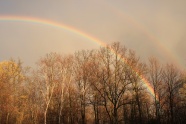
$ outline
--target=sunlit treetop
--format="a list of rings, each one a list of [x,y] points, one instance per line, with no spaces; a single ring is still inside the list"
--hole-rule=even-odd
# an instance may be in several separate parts
[[[16,78],[23,79],[24,77],[22,73],[22,70],[20,64],[10,60],[11,61],[6,61],[0,62],[0,75],[1,79],[0,80],[7,79],[7,80],[12,78]]]

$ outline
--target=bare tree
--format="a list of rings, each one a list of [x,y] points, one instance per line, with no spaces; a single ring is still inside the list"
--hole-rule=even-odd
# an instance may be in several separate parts
[[[55,86],[56,86],[57,82],[59,82],[60,81],[59,74],[60,71],[58,70],[60,69],[59,67],[60,63],[57,61],[59,58],[61,56],[55,53],[51,53],[49,54],[48,54],[43,58],[39,61],[38,66],[39,64],[38,75],[38,80],[40,84],[40,90],[44,100],[44,124],[48,123],[47,122],[47,112],[53,95]]]
[[[73,76],[73,56],[67,56],[61,60],[60,61],[60,79],[58,87],[59,89],[59,96],[60,94],[59,101],[60,99],[59,106],[59,124],[61,123],[62,110],[64,105],[63,104],[65,99],[65,95],[68,95],[68,99],[70,96],[70,89],[72,84],[71,83],[73,79],[72,80]],[[66,94],[65,91],[65,87],[66,89]],[[68,108],[72,109],[71,107]],[[71,109],[70,113],[72,111]],[[73,120],[71,119],[70,119],[71,121]]]
[[[127,76],[131,83],[131,87],[132,101],[131,99],[132,105],[132,110],[134,110],[134,114],[136,114],[136,110],[135,106],[137,105],[137,109],[139,114],[139,122],[140,124],[144,123],[142,121],[142,107],[143,97],[143,93],[145,90],[145,89],[142,82],[143,82],[141,77],[142,77],[146,74],[147,70],[146,65],[144,63],[140,62],[138,57],[136,55],[134,51],[130,50],[129,53],[127,60],[128,67]],[[134,121],[135,123],[137,122],[135,121]],[[132,116],[134,116],[133,114]]]
[[[181,76],[178,69],[176,68],[177,67],[171,64],[167,64],[164,70],[163,75],[165,85],[166,89],[167,101],[168,111],[169,123],[173,124],[175,122],[174,115],[175,114],[174,111],[176,99],[177,97],[176,98],[176,93],[178,93],[178,89],[180,85],[181,81],[180,83],[180,76]]]
[[[149,80],[153,88],[154,95],[154,99],[155,113],[157,123],[159,124],[161,119],[160,116],[160,111],[162,99],[163,95],[162,97],[163,93],[162,95],[163,89],[161,88],[163,88],[162,84],[163,80],[163,71],[162,67],[156,58],[152,57],[149,60]]]
[[[42,96],[40,90],[40,85],[38,85],[38,81],[36,77],[39,76],[35,73],[37,75],[34,75],[30,76],[30,77],[27,81],[27,83],[26,88],[27,86],[28,102],[27,107],[28,107],[30,112],[29,113],[28,120],[30,120],[29,124],[30,123],[37,124],[39,123],[39,118],[38,116],[40,112],[41,114],[41,109],[42,111],[41,106],[43,101],[42,100]]]
[[[122,119],[121,116],[117,115],[119,114],[118,111],[124,104],[122,99],[126,92],[127,88],[130,83],[129,80],[126,79],[126,64],[124,58],[125,60],[126,49],[118,43],[117,42],[110,45],[109,45],[105,48],[101,48],[99,52],[99,54],[97,58],[100,66],[100,70],[97,74],[96,72],[97,79],[93,84],[95,89],[96,89],[101,97],[102,97],[104,106],[111,123],[117,124]]]
[[[88,104],[88,97],[90,85],[89,79],[90,75],[89,70],[90,66],[89,65],[91,61],[91,59],[90,59],[93,53],[93,51],[80,51],[75,54],[75,65],[74,69],[75,75],[75,83],[78,91],[79,97],[80,109],[81,119],[81,123],[84,124],[86,123],[86,108]]]

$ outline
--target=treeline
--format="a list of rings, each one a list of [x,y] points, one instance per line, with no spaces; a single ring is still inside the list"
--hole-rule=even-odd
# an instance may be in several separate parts
[[[186,123],[186,76],[173,65],[169,64],[164,65],[158,62],[157,58],[150,58],[148,63],[144,63],[136,54],[135,51],[129,50],[117,42],[116,42],[96,50],[84,50],[77,52],[72,55],[62,55],[55,53],[48,54],[40,59],[37,63],[37,68],[32,71],[29,68],[23,67],[21,62],[12,60],[6,61],[0,63],[0,123],[3,124],[83,124],[165,124],[182,124]],[[148,89],[145,84],[147,80],[151,84],[150,93]]]

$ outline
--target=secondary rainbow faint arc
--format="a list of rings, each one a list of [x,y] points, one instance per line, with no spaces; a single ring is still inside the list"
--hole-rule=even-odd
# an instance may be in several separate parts
[[[14,21],[27,22],[31,23],[42,24],[58,28],[64,29],[77,34],[84,37],[85,38],[86,38],[101,45],[101,46],[106,47],[106,44],[102,41],[90,35],[75,28],[68,25],[63,24],[58,22],[47,20],[39,18],[23,16],[0,16],[0,21]],[[153,88],[151,86],[147,79],[142,75],[140,75],[140,76],[143,81],[145,85],[153,96],[154,96]],[[139,75],[139,72],[129,65],[133,70],[134,71]],[[115,55],[115,52],[111,49],[110,48],[111,52],[113,52]],[[123,58],[122,58],[125,63],[126,63],[125,59]],[[120,57],[122,56],[118,54],[119,58]]]
[[[181,68],[184,66],[181,64],[182,63],[176,60],[180,60],[171,50],[164,46],[162,42],[149,31],[145,26],[145,25],[142,24],[137,21],[129,15],[117,7],[117,8],[108,2],[107,5],[108,8],[109,6],[110,10],[111,10],[115,13],[114,14],[118,15],[119,18],[120,16],[122,20],[124,16],[124,18],[125,20],[134,26],[142,31],[152,42],[156,47],[156,48],[161,50],[162,52],[163,50],[163,54],[167,56],[173,61],[175,62],[172,62]]]

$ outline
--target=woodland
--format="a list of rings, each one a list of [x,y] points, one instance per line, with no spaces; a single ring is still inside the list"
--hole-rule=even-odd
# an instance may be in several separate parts
[[[82,50],[69,55],[56,53],[49,53],[39,59],[36,64],[36,68],[28,67],[24,67],[22,61],[12,59],[0,62],[0,123],[3,124],[186,124],[186,73],[170,62],[166,64],[162,64],[156,57],[149,57],[148,61],[143,61],[134,50],[129,49],[117,42],[114,42],[104,47],[91,50]]]

